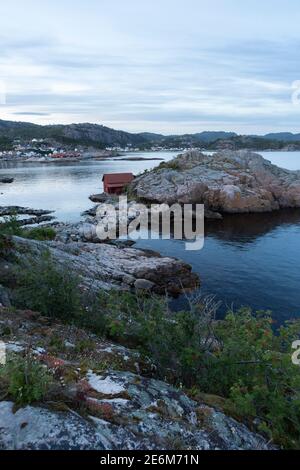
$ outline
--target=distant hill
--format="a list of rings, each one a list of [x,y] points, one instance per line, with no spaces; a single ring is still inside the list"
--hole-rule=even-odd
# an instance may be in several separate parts
[[[271,133],[264,136],[263,137],[263,138],[271,140],[276,140],[288,142],[299,142],[300,140],[300,134],[295,134],[286,132],[284,133]]]
[[[101,147],[112,146],[126,146],[130,145],[150,148],[154,144],[163,146],[167,148],[176,147],[178,148],[195,146],[212,149],[221,149],[225,148],[234,149],[246,148],[256,150],[263,150],[268,149],[279,150],[287,147],[294,150],[300,149],[300,134],[284,133],[271,133],[263,136],[247,135],[238,135],[234,132],[214,131],[206,131],[193,134],[175,135],[171,135],[167,136],[160,134],[146,132],[138,133],[131,133],[119,130],[115,130],[101,125],[88,123],[65,125],[51,125],[43,126],[29,123],[0,120],[0,138],[5,146],[11,140],[19,138],[24,139],[43,138],[55,140],[62,143]]]
[[[25,139],[42,138],[52,138],[64,142],[75,142],[93,145],[107,146],[112,145],[136,145],[159,140],[164,136],[148,133],[134,134],[109,128],[101,125],[87,123],[66,125],[50,125],[44,126],[28,123],[0,120],[0,137],[4,137],[12,139],[21,138]]]
[[[193,134],[193,138],[194,137],[200,141],[208,143],[214,142],[220,139],[228,139],[233,137],[237,137],[237,134],[233,132],[215,131],[204,131],[204,132]]]

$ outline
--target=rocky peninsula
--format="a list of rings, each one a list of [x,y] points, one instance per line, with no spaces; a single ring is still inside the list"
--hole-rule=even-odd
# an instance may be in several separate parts
[[[266,212],[286,208],[300,207],[300,171],[292,171],[279,168],[258,154],[248,151],[222,151],[209,156],[198,151],[188,151],[169,162],[163,163],[157,168],[136,178],[131,185],[130,191],[135,197],[149,202],[170,203],[203,203],[207,211],[215,213],[237,213]]]

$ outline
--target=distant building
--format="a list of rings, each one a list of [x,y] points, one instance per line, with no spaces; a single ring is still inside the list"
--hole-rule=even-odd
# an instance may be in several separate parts
[[[104,188],[104,192],[108,193],[109,194],[120,194],[124,191],[125,186],[133,181],[134,177],[132,173],[119,173],[117,174],[105,174],[103,177]]]

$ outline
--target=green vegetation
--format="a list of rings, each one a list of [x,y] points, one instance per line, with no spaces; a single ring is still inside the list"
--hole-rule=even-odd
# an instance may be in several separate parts
[[[11,255],[13,247],[13,243],[11,239],[12,235],[20,235],[22,231],[19,225],[15,216],[11,216],[8,218],[4,218],[4,221],[0,225],[0,257],[7,259]]]
[[[253,312],[248,308],[228,312],[224,320],[216,321],[216,312],[218,307],[213,298],[200,298],[190,302],[186,311],[170,312],[168,299],[150,295],[100,291],[97,296],[87,293],[83,294],[80,288],[80,279],[69,270],[54,264],[47,254],[37,262],[32,262],[28,268],[23,267],[17,272],[15,290],[15,306],[40,312],[49,317],[59,319],[66,323],[74,324],[102,336],[138,350],[144,355],[150,357],[156,366],[156,376],[178,387],[183,385],[187,392],[196,399],[206,393],[210,398],[210,404],[241,420],[284,448],[300,448],[300,368],[292,364],[292,342],[299,337],[300,321],[286,323],[279,331],[275,331],[270,312]],[[80,353],[93,348],[89,342],[83,341],[76,344],[76,350]],[[41,393],[29,391],[26,400]],[[11,395],[17,387],[11,384]],[[18,374],[13,384],[19,380]]]
[[[13,399],[17,405],[26,405],[43,400],[47,393],[51,384],[51,376],[47,373],[46,369],[28,354],[24,357],[13,355],[9,358],[6,364],[0,368],[1,394],[3,392]]]
[[[17,216],[12,214],[12,215],[3,218],[4,220],[0,225],[0,237],[10,237],[15,235],[16,236],[20,236],[23,234],[23,230],[20,226]]]
[[[37,240],[39,241],[54,240],[56,236],[56,233],[54,229],[50,227],[46,227],[40,226],[42,227],[36,227],[29,229],[23,230],[22,236],[26,238]]]
[[[291,363],[291,343],[299,337],[300,322],[290,322],[280,329],[279,333],[275,334],[269,312],[252,312],[248,307],[235,312],[230,311],[223,321],[215,322],[216,306],[212,299],[201,300],[191,305],[189,310],[177,313],[169,313],[167,301],[159,298],[136,297],[129,294],[110,293],[107,299],[102,296],[101,311],[106,317],[106,335],[127,345],[134,346],[152,358],[157,366],[157,372],[162,379],[166,377],[177,386],[181,383],[188,389],[224,397],[226,411],[236,417],[248,422],[249,426],[256,420],[259,431],[267,435],[270,439],[287,448],[299,448],[300,442],[300,369]]]
[[[177,159],[167,162],[163,162],[158,166],[156,170],[164,169],[179,170],[181,169],[179,160]]]
[[[28,268],[20,267],[16,273],[17,283],[17,288],[15,292],[15,302],[17,307],[22,308],[27,308],[39,312],[48,317],[57,318],[63,321],[75,322],[76,317],[81,314],[82,310],[79,288],[79,279],[69,271],[62,268],[56,267],[47,253],[38,261],[33,261]]]
[[[2,237],[7,237],[18,236],[31,239],[42,241],[48,240],[52,240],[55,238],[56,234],[55,230],[51,227],[44,227],[44,226],[27,229],[21,227],[20,222],[17,216],[13,214],[4,218],[4,222],[0,223],[0,241]]]

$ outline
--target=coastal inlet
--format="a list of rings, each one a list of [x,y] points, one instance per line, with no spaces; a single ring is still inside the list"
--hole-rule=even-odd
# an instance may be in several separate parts
[[[191,265],[194,272],[201,277],[201,293],[216,294],[216,298],[223,301],[220,313],[224,313],[228,306],[250,305],[256,309],[271,309],[278,324],[289,318],[299,317],[300,293],[299,289],[300,279],[299,255],[300,249],[300,212],[298,208],[262,214],[228,215],[222,220],[205,221],[206,231],[204,250],[192,254],[187,252],[181,240],[140,240],[135,247],[159,251],[164,256],[176,257]],[[33,164],[4,165],[0,171],[0,177],[11,177],[15,179],[13,184],[0,185],[0,202],[2,206],[14,205],[55,211],[55,216],[57,221],[80,222],[80,213],[90,208],[89,195],[103,192],[102,179],[103,173],[126,172],[139,173],[159,165],[159,161],[141,161],[135,162],[107,160],[103,162],[56,164],[47,165]],[[300,169],[300,152],[267,152],[262,155],[281,167],[293,170]],[[143,158],[163,158],[166,162],[176,156],[170,152],[140,153]]]

